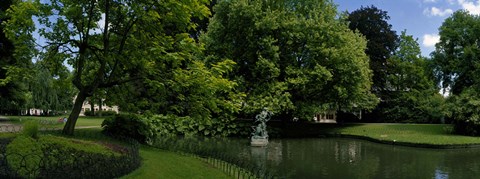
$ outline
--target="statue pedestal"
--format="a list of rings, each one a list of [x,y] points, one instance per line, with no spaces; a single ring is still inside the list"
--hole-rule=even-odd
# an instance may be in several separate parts
[[[251,141],[251,146],[254,147],[263,147],[267,145],[268,143],[268,138],[253,138],[252,136]]]

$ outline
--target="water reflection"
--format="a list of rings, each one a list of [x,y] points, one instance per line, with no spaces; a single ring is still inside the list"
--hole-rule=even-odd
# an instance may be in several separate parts
[[[230,139],[226,140],[215,140],[218,150],[254,163],[258,167],[265,167],[276,172],[280,177],[291,178],[437,178],[441,179],[446,178],[477,178],[480,174],[480,149],[426,149],[397,146],[378,144],[366,141],[340,138],[330,138],[326,139],[293,139],[271,140],[268,146],[264,148],[250,147],[247,140]]]

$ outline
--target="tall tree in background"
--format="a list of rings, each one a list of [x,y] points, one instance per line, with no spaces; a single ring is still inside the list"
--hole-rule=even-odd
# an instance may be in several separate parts
[[[381,10],[374,6],[370,6],[366,7],[363,7],[348,14],[347,20],[349,23],[349,28],[352,30],[357,31],[364,35],[367,41],[367,46],[365,52],[369,58],[369,64],[370,68],[373,72],[373,78],[372,91],[381,101],[374,110],[363,115],[363,118],[368,121],[383,121],[385,117],[382,113],[386,106],[389,96],[389,90],[387,84],[387,59],[389,59],[397,48],[398,37],[395,31],[392,30],[392,26],[388,23],[389,17],[386,11]]]
[[[436,50],[431,54],[434,62],[436,75],[440,86],[445,90],[449,90],[450,94],[448,101],[449,117],[453,120],[455,132],[460,134],[480,136],[480,60],[480,48],[479,44],[480,38],[480,16],[470,14],[466,11],[460,10],[455,12],[445,20],[439,29],[440,41],[436,45]]]
[[[439,89],[436,85],[432,71],[430,67],[430,62],[426,58],[422,57],[419,45],[416,39],[409,35],[406,35],[406,31],[403,31],[399,38],[399,46],[392,56],[388,60],[388,69],[386,86],[388,89],[388,94],[385,100],[385,107],[381,109],[386,121],[393,122],[401,122],[438,123],[444,115],[444,98],[438,93]]]
[[[30,50],[24,51],[20,45],[16,52],[14,43],[8,39],[4,31],[4,22],[11,18],[6,14],[6,10],[12,5],[13,1],[11,0],[4,0],[0,5],[0,114],[7,113],[19,115],[20,110],[26,105],[26,97],[27,87],[25,82],[29,75],[16,75],[15,72],[19,72],[26,73],[23,70],[27,69],[31,63],[27,58],[31,56]],[[20,31],[17,35],[24,38],[25,36],[20,36]],[[20,55],[15,56],[15,52]]]
[[[72,111],[63,130],[64,134],[73,134],[75,125],[83,103],[86,98],[91,96],[100,88],[108,88],[139,79],[153,70],[156,64],[166,61],[177,64],[182,64],[182,60],[190,56],[190,52],[195,44],[187,32],[195,26],[191,21],[192,17],[207,16],[209,12],[203,0],[182,1],[171,0],[163,1],[137,0],[53,0],[44,4],[37,0],[33,2],[20,2],[12,7],[9,14],[14,18],[6,23],[11,36],[10,40],[16,40],[14,33],[25,25],[16,20],[21,18],[30,19],[25,12],[33,11],[29,15],[36,13],[40,22],[43,26],[39,29],[40,35],[46,40],[41,60],[51,67],[60,66],[65,62],[69,63],[73,68],[73,84],[78,90]],[[34,24],[27,24],[29,28],[34,28]]]
[[[439,29],[440,41],[436,45],[436,50],[431,54],[435,63],[437,78],[444,89],[450,89],[451,94],[458,95],[465,89],[474,85],[480,85],[480,69],[478,60],[480,56],[480,46],[478,45],[480,38],[480,17],[477,15],[472,15],[465,11],[457,11],[445,20]]]
[[[344,21],[337,19],[337,13],[336,8],[330,0],[283,0],[279,1],[249,0],[236,0],[230,1],[224,0],[218,2],[214,9],[215,13],[209,24],[208,31],[202,40],[206,43],[206,47],[210,62],[215,62],[220,59],[226,58],[234,60],[237,64],[230,75],[231,79],[237,80],[242,91],[246,93],[246,101],[243,105],[243,111],[247,117],[252,117],[265,107],[286,119],[296,117],[308,120],[312,119],[315,113],[341,109],[350,110],[355,107],[370,108],[376,104],[374,96],[370,93],[371,77],[371,72],[368,66],[368,58],[364,53],[366,42],[360,35],[350,31]]]
[[[394,30],[392,30],[392,26],[387,22],[390,18],[387,13],[387,11],[384,11],[372,5],[372,6],[363,7],[348,14],[349,28],[352,30],[357,30],[367,38],[367,47],[365,52],[370,59],[370,67],[373,72],[373,80],[372,91],[381,98],[383,98],[382,92],[386,90],[387,61],[393,53],[397,47],[398,36]]]
[[[35,76],[30,79],[28,84],[29,88],[29,94],[30,98],[28,102],[28,108],[42,109],[45,113],[41,115],[52,115],[47,112],[56,113],[56,112],[71,110],[72,108],[75,92],[74,88],[71,82],[71,73],[65,68],[62,70],[57,71],[57,75],[54,77],[50,71],[50,70],[38,62],[32,66],[34,66],[34,70]]]

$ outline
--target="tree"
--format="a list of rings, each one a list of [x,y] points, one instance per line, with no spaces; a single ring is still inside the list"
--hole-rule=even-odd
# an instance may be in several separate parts
[[[448,117],[452,117],[452,122],[454,125],[454,132],[458,134],[464,135],[475,136],[480,136],[480,97],[478,94],[478,90],[472,87],[468,87],[470,88],[466,88],[459,94],[451,96],[448,100],[448,104],[449,110]]]
[[[14,17],[20,17],[24,11],[22,4],[33,9],[41,26],[38,33],[47,40],[43,48],[42,61],[52,67],[62,66],[66,62],[73,67],[73,84],[78,90],[72,111],[63,130],[64,134],[73,134],[75,125],[83,103],[86,98],[92,96],[99,88],[108,88],[139,79],[150,72],[155,64],[165,61],[181,65],[183,59],[189,58],[191,48],[196,45],[186,32],[195,26],[191,22],[191,18],[206,16],[209,12],[204,1],[199,0],[187,1],[180,1],[170,0],[164,1],[128,0],[53,0],[47,3],[37,0],[33,2],[22,2],[10,9],[10,14]],[[16,21],[7,21],[8,31],[14,32],[18,27],[24,26]],[[15,36],[11,36],[12,41]]]
[[[367,38],[367,47],[364,51],[370,59],[370,67],[373,72],[373,82],[372,89],[375,94],[381,98],[385,98],[382,93],[386,89],[387,61],[393,53],[397,47],[398,36],[394,30],[392,30],[392,26],[387,22],[390,18],[387,13],[387,11],[384,11],[372,5],[372,6],[363,7],[348,14],[349,28],[352,30],[357,30]]]
[[[442,25],[439,29],[440,41],[436,45],[436,49],[432,54],[435,65],[436,74],[440,84],[445,89],[450,89],[451,94],[456,95],[462,93],[463,90],[472,86],[480,84],[479,77],[480,72],[478,66],[478,59],[480,55],[480,48],[478,45],[478,41],[480,38],[480,17],[477,15],[472,15],[465,11],[460,10],[454,13],[444,21]]]
[[[399,46],[392,56],[387,61],[387,66],[388,70],[386,87],[388,91],[388,95],[384,98],[385,107],[380,109],[386,121],[393,122],[411,121],[414,122],[426,123],[439,122],[444,115],[444,98],[439,94],[439,90],[434,81],[433,73],[429,66],[429,61],[421,56],[421,51],[416,39],[409,35],[406,35],[406,31],[403,31],[399,39]]]
[[[445,90],[449,90],[451,95],[448,100],[449,113],[448,117],[452,119],[456,133],[467,135],[480,135],[480,126],[479,115],[480,117],[479,104],[480,70],[479,65],[480,47],[477,45],[480,38],[480,16],[470,14],[466,11],[460,10],[455,12],[445,20],[439,29],[440,41],[436,45],[436,49],[431,55],[433,59],[435,68],[435,73],[439,84]]]
[[[355,106],[363,108],[372,108],[376,103],[376,98],[369,92],[371,83],[371,72],[368,67],[368,59],[364,52],[366,45],[365,40],[359,35],[349,30],[344,20],[338,19],[336,9],[331,1],[305,0],[294,0],[271,1],[256,0],[250,1],[242,0],[219,1],[214,8],[215,14],[211,20],[206,34],[201,41],[205,43],[208,59],[207,63],[214,63],[225,58],[234,60],[237,64],[230,75],[230,79],[238,81],[239,89],[247,95],[242,109],[246,117],[252,117],[266,107],[284,119],[296,117],[309,120],[315,113],[339,109],[352,110]]]
[[[33,108],[42,109],[46,114],[43,115],[51,115],[46,112],[54,112],[70,110],[72,108],[75,92],[74,88],[71,82],[71,73],[65,68],[56,72],[60,74],[54,77],[48,69],[39,62],[37,63],[33,65],[34,69],[35,76],[30,79],[28,83],[29,85],[29,93],[31,97],[29,103],[28,108]]]
[[[30,64],[30,62],[26,61],[20,56],[15,57],[14,54],[22,49],[20,45],[16,50],[15,45],[12,41],[7,38],[7,34],[4,33],[4,27],[3,23],[11,18],[6,14],[6,10],[12,5],[13,1],[11,0],[4,0],[0,5],[0,114],[2,113],[19,114],[20,109],[23,108],[26,103],[26,94],[27,88],[24,82],[27,79],[28,75],[21,76],[15,75],[14,71],[21,71],[26,72],[23,69],[27,68]],[[19,53],[27,57],[31,54],[28,52],[26,53]]]

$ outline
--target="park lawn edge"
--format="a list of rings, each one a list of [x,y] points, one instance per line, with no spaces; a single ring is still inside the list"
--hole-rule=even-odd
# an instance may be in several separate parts
[[[175,152],[156,148],[151,146],[145,145],[141,145],[140,150],[140,155],[142,158],[142,165],[137,169],[126,175],[121,177],[122,179],[141,178],[188,178],[232,178],[226,174],[226,173],[219,169],[206,162],[192,156],[184,155],[179,154]]]
[[[470,148],[480,148],[480,143],[476,143],[456,144],[438,144],[420,143],[401,141],[387,140],[375,138],[367,136],[358,135],[350,134],[345,134],[338,133],[334,134],[326,134],[327,137],[333,137],[350,138],[355,139],[366,140],[368,141],[382,144],[393,145],[412,147],[423,148],[444,149],[451,149]]]
[[[468,148],[480,148],[480,137],[465,136],[448,133],[442,130],[437,130],[436,133],[430,133],[422,131],[415,131],[414,127],[422,127],[425,131],[428,128],[432,128],[441,126],[445,127],[452,126],[447,124],[391,124],[376,123],[372,124],[361,124],[356,131],[353,125],[340,126],[324,134],[327,137],[338,137],[360,139],[383,144],[405,146],[423,148],[445,149]],[[374,132],[365,132],[370,126],[387,128],[392,125],[401,127],[413,134],[398,134],[402,130],[393,130],[389,132],[395,133],[392,138],[382,138],[380,134],[388,134],[387,130],[380,132],[382,133]],[[476,142],[462,142],[466,138],[470,139],[475,138]],[[406,135],[399,139],[394,139],[396,135]],[[442,137],[449,137],[449,140],[442,139]],[[423,139],[414,139],[419,136]],[[429,142],[426,142],[427,138]],[[451,142],[455,140],[455,143]]]

